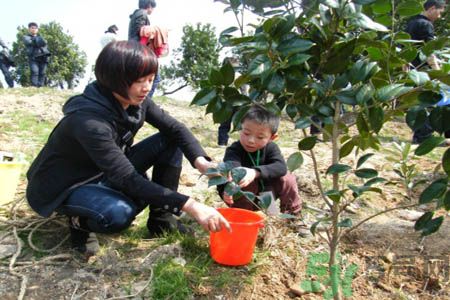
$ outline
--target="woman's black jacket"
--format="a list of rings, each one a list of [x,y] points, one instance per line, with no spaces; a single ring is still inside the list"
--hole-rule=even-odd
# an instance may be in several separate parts
[[[181,209],[189,197],[163,187],[146,179],[136,171],[124,153],[124,149],[132,145],[132,139],[145,122],[152,125],[168,138],[174,140],[192,165],[198,156],[208,157],[199,143],[186,126],[170,116],[153,102],[149,97],[139,106],[130,106],[126,111],[113,96],[111,92],[103,89],[95,82],[87,86],[83,94],[70,98],[63,107],[64,116],[56,126],[50,136],[47,143],[35,159],[27,173],[28,182],[27,193],[27,198],[30,205],[36,212],[45,217],[49,216],[66,198],[73,189],[83,184],[97,182],[101,179],[105,179],[112,183],[114,187],[133,199],[172,211]]]

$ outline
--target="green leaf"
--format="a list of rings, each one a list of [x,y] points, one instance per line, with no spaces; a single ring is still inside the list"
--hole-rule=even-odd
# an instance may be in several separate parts
[[[386,179],[380,177],[376,177],[374,178],[373,178],[369,180],[364,183],[364,186],[368,186],[369,187],[375,184],[387,181]]]
[[[371,107],[369,110],[369,122],[372,129],[375,133],[378,133],[381,129],[383,125],[384,119],[384,109],[381,107]]]
[[[443,155],[442,160],[442,165],[443,169],[446,173],[446,174],[450,176],[450,148],[448,148]]]
[[[338,190],[330,190],[325,192],[325,195],[330,198],[333,202],[339,202],[342,196],[342,193]]]
[[[374,95],[374,91],[370,85],[363,85],[358,91],[356,95],[356,100],[359,105],[363,105],[372,99],[373,95]]]
[[[425,72],[420,72],[416,70],[412,70],[408,72],[408,77],[417,85],[421,85],[425,84],[428,81],[430,81],[430,79],[429,75]]]
[[[415,1],[407,1],[403,2],[398,3],[397,12],[401,17],[408,17],[420,14],[423,10],[423,8],[421,2]]]
[[[227,178],[222,176],[218,176],[210,178],[209,177],[208,183],[208,187],[224,184],[228,182]]]
[[[251,201],[254,201],[256,197],[252,192],[244,191],[242,192],[245,197]]]
[[[300,65],[307,61],[308,59],[312,57],[311,55],[300,53],[299,53],[292,56],[288,59],[288,62],[287,67],[296,66]]]
[[[376,0],[375,3],[372,4],[371,7],[374,13],[379,14],[386,14],[390,12],[391,10],[391,2],[387,0]]]
[[[296,106],[292,104],[288,104],[285,109],[288,116],[292,119],[294,119],[296,116],[298,112],[297,108]]]
[[[283,213],[277,216],[280,217],[282,219],[297,219],[297,217],[293,215],[285,213]]]
[[[370,157],[374,155],[374,153],[368,153],[364,155],[359,158],[357,164],[357,169],[361,167],[361,165],[365,163]]]
[[[272,201],[273,197],[271,194],[272,193],[263,193],[256,197],[260,200],[260,206],[263,208],[267,209],[270,205]]]
[[[336,94],[336,98],[341,102],[344,104],[352,105],[356,105],[357,103],[354,91],[341,91]]]
[[[240,186],[234,182],[228,182],[225,187],[224,190],[224,192],[231,196],[233,196],[233,199],[241,198],[239,197],[242,196],[242,195]]]
[[[444,208],[448,211],[450,211],[450,190],[448,190],[445,195],[444,199],[443,203],[444,201]]]
[[[447,179],[439,179],[435,181],[422,192],[419,199],[419,203],[422,204],[428,203],[435,199],[440,197],[444,194],[447,189]]]
[[[419,94],[418,99],[420,103],[426,106],[430,106],[434,105],[440,101],[442,97],[440,94],[430,91],[424,91]]]
[[[287,162],[287,166],[289,171],[292,172],[297,169],[302,165],[304,160],[302,155],[300,152],[296,152],[292,154],[291,154],[288,159]]]
[[[204,175],[220,175],[220,173],[219,169],[215,168],[208,168],[206,172],[205,171]]]
[[[341,164],[334,164],[327,169],[326,174],[336,174],[343,173],[351,169],[351,167],[347,165]]]
[[[441,216],[440,217],[430,220],[432,221],[427,222],[424,229],[422,229],[422,236],[426,236],[438,231],[443,222],[444,218],[445,217]]]
[[[257,55],[250,63],[248,69],[248,73],[251,75],[255,76],[260,75],[265,72],[271,69],[272,64],[269,58],[265,55]]]
[[[191,105],[193,104],[198,106],[202,106],[208,104],[211,100],[215,98],[217,94],[215,89],[211,88],[206,88],[199,91],[194,98],[191,103]]]
[[[376,177],[378,176],[378,172],[374,169],[367,168],[363,168],[355,171],[355,175],[360,178],[371,178]]]
[[[401,84],[391,84],[386,86],[385,86],[377,90],[376,94],[378,99],[383,102],[385,102],[390,100],[398,96],[403,93],[407,92],[412,88],[408,87],[405,87]]]
[[[304,129],[310,127],[311,123],[312,124],[311,120],[307,117],[302,117],[297,120],[295,124],[295,129]]]
[[[411,108],[407,111],[406,118],[406,122],[411,129],[416,130],[423,127],[427,119],[427,112],[424,108],[417,106]]]
[[[438,136],[431,136],[424,141],[417,147],[415,151],[415,155],[421,156],[426,154],[428,153],[441,144],[445,139],[444,137]]]
[[[274,94],[278,94],[282,92],[285,86],[285,78],[276,72],[270,76],[269,84],[268,82],[267,86],[267,90],[272,93]]]
[[[353,2],[356,4],[365,5],[370,4],[375,2],[377,0],[354,0]]]
[[[298,144],[298,149],[304,151],[311,150],[315,145],[317,140],[317,136],[310,136],[301,140]]]
[[[222,105],[220,110],[216,111],[213,115],[213,121],[216,123],[222,123],[228,120],[232,117],[233,112],[233,108],[230,103],[225,103],[225,105]],[[223,103],[222,100],[219,102]]]
[[[238,167],[237,168],[233,168],[231,171],[231,174],[232,178],[235,183],[239,183],[245,176],[247,172],[246,171],[244,168]]]
[[[224,30],[219,34],[222,35],[227,35],[240,29],[234,26],[232,27],[230,27]]]
[[[359,132],[362,136],[366,136],[368,133],[369,132],[369,128],[365,118],[364,119],[364,115],[362,112],[358,114],[356,122],[357,127]]]
[[[387,32],[388,28],[385,26],[379,23],[375,22],[363,13],[357,13],[353,16],[355,17],[352,20],[354,24],[360,27],[367,29],[376,31]]]
[[[221,67],[220,72],[223,79],[223,85],[227,86],[233,83],[235,76],[234,68],[233,67],[229,61],[227,60],[223,66]]]
[[[355,144],[353,140],[351,138],[349,141],[342,145],[339,151],[339,157],[340,159],[345,157],[350,154],[355,146]]]
[[[212,85],[219,86],[223,84],[224,80],[224,79],[220,71],[215,69],[211,69],[210,75],[209,76],[209,80]]]
[[[310,49],[313,45],[312,41],[302,39],[298,37],[294,37],[279,44],[277,48],[277,50],[285,56],[296,53],[303,52]]]
[[[418,231],[424,229],[426,225],[432,218],[434,214],[434,212],[426,212],[417,220],[414,226],[415,231]]]
[[[345,227],[347,228],[352,227],[352,220],[348,218],[347,218],[343,220],[337,224],[337,227]]]

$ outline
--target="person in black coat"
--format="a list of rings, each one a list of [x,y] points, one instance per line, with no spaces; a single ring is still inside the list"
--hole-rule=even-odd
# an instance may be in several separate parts
[[[46,144],[33,162],[27,173],[28,185],[26,193],[29,204],[40,216],[48,217],[54,212],[69,216],[73,248],[83,252],[90,251],[87,247],[95,237],[91,232],[114,233],[129,227],[136,215],[149,205],[150,211],[147,226],[153,236],[165,231],[181,229],[180,224],[172,215],[179,215],[184,211],[195,218],[206,230],[217,231],[224,227],[230,229],[228,222],[214,209],[177,192],[183,153],[190,163],[202,173],[213,166],[202,147],[186,126],[169,115],[155,104],[148,96],[157,67],[157,58],[148,48],[134,41],[117,41],[108,44],[100,53],[95,64],[96,81],[88,85],[83,93],[68,99],[63,108],[64,116],[55,127]],[[133,138],[145,122],[157,128],[159,132],[133,145]],[[146,171],[153,166],[152,179],[148,179]]]
[[[11,56],[9,50],[3,40],[0,37],[0,47],[2,47],[2,49],[0,52],[0,69],[2,72],[4,76],[6,82],[10,88],[14,88],[14,81],[9,69],[12,66],[14,66],[14,61]]]
[[[46,71],[49,57],[51,54],[47,46],[47,42],[42,36],[38,34],[38,26],[36,22],[32,22],[28,24],[29,33],[25,35],[23,39],[26,49],[28,57],[31,76],[31,85],[37,87],[41,87],[45,85]]]

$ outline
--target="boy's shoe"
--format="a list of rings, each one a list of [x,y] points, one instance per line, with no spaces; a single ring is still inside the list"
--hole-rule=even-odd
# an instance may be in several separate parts
[[[184,225],[169,212],[165,212],[155,211],[157,212],[150,213],[149,217],[147,221],[147,228],[149,232],[149,238],[153,238],[160,237],[166,233],[174,232],[178,232],[183,235],[193,234],[193,230],[189,227]]]
[[[96,254],[99,250],[99,243],[95,233],[89,231],[82,228],[80,224],[80,217],[69,217],[69,226],[71,237],[71,248],[87,256],[91,256]]]

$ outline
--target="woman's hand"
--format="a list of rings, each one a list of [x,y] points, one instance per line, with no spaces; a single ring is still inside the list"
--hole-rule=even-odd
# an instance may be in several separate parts
[[[194,164],[195,168],[201,172],[203,174],[205,174],[208,168],[215,168],[216,166],[216,164],[209,161],[204,157],[202,156],[199,157],[198,156],[194,162]]]
[[[217,232],[225,228],[231,233],[231,227],[227,220],[215,209],[196,201],[190,198],[185,204],[182,209],[184,211],[193,217],[194,217],[197,222],[206,230],[214,232]]]
[[[228,195],[225,191],[223,194],[223,198],[224,202],[228,204],[228,205],[232,205],[234,203],[233,198],[233,196]]]

